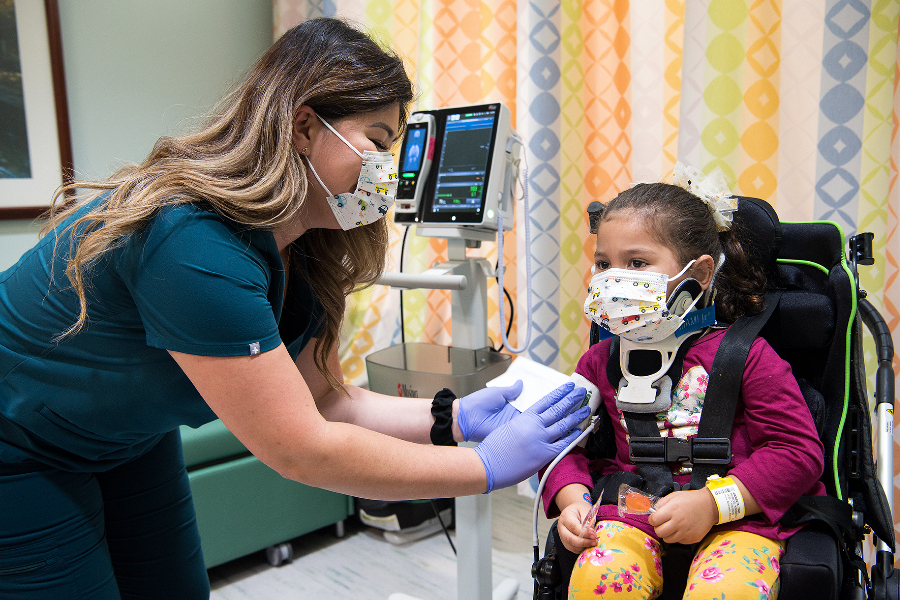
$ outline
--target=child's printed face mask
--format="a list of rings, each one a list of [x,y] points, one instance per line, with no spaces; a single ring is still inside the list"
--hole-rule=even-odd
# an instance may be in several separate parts
[[[332,194],[316,172],[308,158],[307,163],[314,176],[328,195],[328,202],[341,228],[347,230],[374,222],[386,215],[395,201],[398,179],[397,171],[394,165],[392,153],[388,152],[365,151],[361,153],[328,123],[320,117],[321,122],[362,158],[361,170],[356,188],[353,193]]]
[[[605,330],[634,342],[650,343],[664,339],[676,331],[683,322],[683,316],[700,300],[699,296],[680,314],[673,314],[668,311],[666,297],[669,278],[667,274],[625,269],[610,268],[593,275],[584,305],[585,315]],[[692,259],[672,280],[678,279],[695,263]]]

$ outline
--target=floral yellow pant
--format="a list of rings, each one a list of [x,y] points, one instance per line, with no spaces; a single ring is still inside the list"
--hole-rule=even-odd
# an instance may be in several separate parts
[[[663,583],[660,543],[635,527],[615,521],[599,521],[596,525],[599,545],[581,552],[571,576],[568,599],[613,598],[620,600],[654,599],[662,593]],[[697,600],[773,600],[777,598],[779,583],[779,564],[784,551],[784,543],[746,532],[725,531],[709,533],[701,543],[690,568],[687,585],[683,598]]]

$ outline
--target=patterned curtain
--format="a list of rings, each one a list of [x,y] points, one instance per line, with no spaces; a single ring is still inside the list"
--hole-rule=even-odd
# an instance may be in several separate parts
[[[525,356],[568,373],[586,348],[588,324],[581,312],[593,253],[584,209],[591,200],[606,201],[634,181],[658,181],[670,176],[676,159],[708,172],[721,166],[736,193],[767,199],[784,221],[829,220],[838,223],[849,237],[862,230],[875,233],[875,265],[861,268],[861,285],[886,319],[900,346],[900,282],[898,278],[898,127],[900,123],[898,2],[894,0],[483,0],[275,0],[275,36],[300,21],[323,15],[354,19],[404,56],[419,91],[418,106],[424,109],[501,100],[512,109],[514,126],[526,142],[533,243],[525,249],[522,205],[518,205],[516,230],[505,235],[506,287],[514,299],[516,319],[509,341],[516,346],[530,318],[534,330]],[[342,347],[342,363],[349,381],[365,384],[365,355],[400,341],[398,291],[377,287],[361,292],[352,300]],[[448,293],[415,291],[403,293],[405,340],[451,343]],[[404,271],[420,272],[446,256],[445,243],[409,235],[404,254]],[[499,347],[498,290],[489,290],[490,337]],[[531,253],[533,310],[525,315],[524,252]],[[397,230],[392,249],[392,266],[397,269],[402,231]],[[480,254],[496,262],[496,246],[484,243]]]

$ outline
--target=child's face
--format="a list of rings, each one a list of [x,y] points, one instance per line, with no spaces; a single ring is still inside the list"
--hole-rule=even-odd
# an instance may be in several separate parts
[[[638,215],[630,211],[620,211],[601,221],[597,230],[594,258],[595,268],[597,272],[611,268],[627,269],[660,273],[673,277],[681,271],[685,265],[679,263],[674,252],[668,247],[659,242],[644,225],[645,221]],[[683,277],[673,282],[670,278],[666,295],[671,295],[674,289]]]

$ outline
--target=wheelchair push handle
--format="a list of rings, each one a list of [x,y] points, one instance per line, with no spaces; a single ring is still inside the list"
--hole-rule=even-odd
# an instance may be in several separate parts
[[[889,363],[893,360],[894,351],[891,330],[884,319],[870,301],[862,297],[858,303],[858,310],[861,317],[867,328],[870,332],[875,342],[877,359],[879,362],[886,361]]]
[[[876,355],[878,363],[876,375],[876,404],[887,402],[894,406],[895,388],[892,364],[894,353],[893,343],[890,330],[885,320],[868,300],[861,298],[858,303],[858,310],[862,319],[872,336],[876,346]]]

